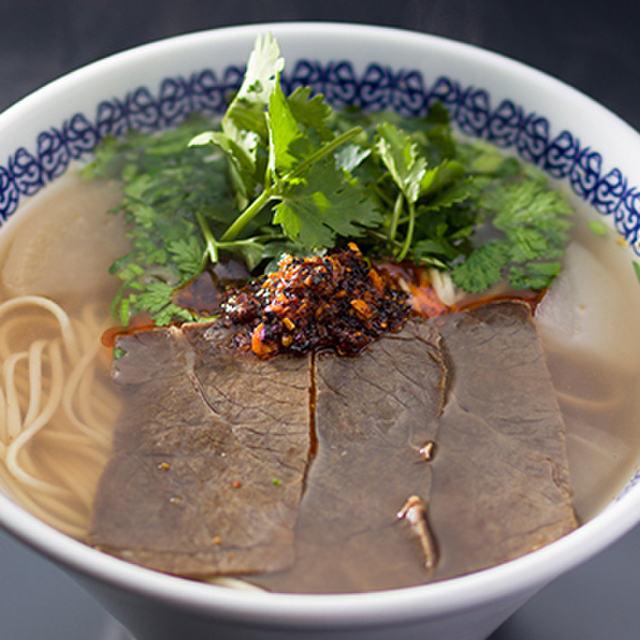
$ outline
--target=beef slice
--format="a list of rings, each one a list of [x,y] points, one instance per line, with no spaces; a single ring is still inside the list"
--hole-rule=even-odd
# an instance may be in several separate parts
[[[364,353],[354,358],[347,358],[328,353],[316,357],[315,428],[318,440],[317,454],[311,463],[295,532],[297,559],[294,568],[281,574],[253,577],[253,581],[268,588],[282,591],[327,592],[361,591],[418,584],[425,581],[424,553],[408,523],[399,520],[397,514],[411,494],[429,498],[431,468],[419,450],[435,436],[438,417],[444,406],[447,376],[438,333],[424,320],[411,320],[400,333],[388,335],[368,346]]]
[[[534,324],[526,304],[502,302],[432,320],[410,319],[401,332],[380,338],[357,357],[339,357],[329,351],[304,358],[278,357],[264,361],[228,348],[229,332],[216,325],[195,325],[140,333],[121,338],[117,345],[127,353],[114,365],[114,378],[124,394],[125,410],[115,433],[114,454],[102,478],[96,501],[92,544],[139,564],[185,576],[251,574],[250,580],[271,590],[304,592],[352,592],[407,586],[457,576],[507,561],[551,542],[576,527],[568,476],[563,423]],[[397,517],[408,498],[415,496],[427,507],[424,523],[432,534],[437,561],[434,569],[425,566],[425,549],[408,518]],[[427,461],[420,449],[435,441],[435,457]]]
[[[317,361],[315,423],[319,441],[318,452],[311,465],[295,531],[297,559],[293,568],[279,574],[251,578],[266,587],[283,591],[348,592],[408,586],[454,577],[508,561],[543,546],[572,530],[577,525],[572,507],[562,420],[537,333],[527,305],[516,302],[500,302],[425,322],[411,319],[402,333],[379,340],[357,359],[330,357]],[[423,499],[426,509],[426,523],[436,555],[435,568],[428,570],[415,532],[396,514],[410,495]],[[423,442],[435,441],[433,460],[426,462],[417,453]]]
[[[113,376],[124,397],[124,410],[115,434],[113,455],[102,477],[95,502],[91,544],[130,561],[170,573],[193,577],[279,570],[293,562],[293,530],[310,447],[309,389],[311,378],[311,359],[282,357],[265,362],[228,346],[229,332],[215,325],[185,325],[182,329],[170,328],[136,333],[119,339],[117,345],[126,355],[115,361]]]
[[[439,562],[431,577],[435,580],[461,575],[505,562],[541,547],[571,531],[577,524],[572,506],[565,443],[565,427],[550,379],[540,341],[527,305],[516,302],[498,302],[433,321],[444,338],[452,376],[449,397],[435,437],[438,449],[434,460],[429,508],[429,519],[440,550]]]

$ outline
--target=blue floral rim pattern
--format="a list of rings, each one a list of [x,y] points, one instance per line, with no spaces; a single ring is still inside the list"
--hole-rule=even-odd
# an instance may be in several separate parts
[[[284,89],[291,91],[300,86],[309,86],[314,93],[323,93],[328,102],[337,108],[354,105],[370,111],[393,110],[404,116],[423,116],[433,102],[439,101],[447,107],[454,122],[463,133],[490,141],[502,148],[512,148],[525,160],[533,164],[555,179],[567,179],[575,193],[604,216],[612,216],[617,230],[640,256],[640,192],[616,167],[605,172],[601,153],[581,144],[580,139],[567,130],[553,135],[548,118],[527,110],[510,99],[493,106],[488,90],[471,86],[463,86],[454,79],[440,75],[429,87],[419,70],[392,69],[372,62],[360,77],[349,61],[322,63],[302,58],[293,67],[293,71],[283,79]],[[107,135],[120,135],[130,128],[150,132],[177,125],[195,110],[211,115],[222,113],[231,94],[238,89],[244,74],[243,66],[229,66],[221,74],[209,69],[195,72],[188,77],[165,78],[160,84],[156,94],[145,86],[134,89],[121,98],[102,101],[93,116],[77,112],[58,127],[52,127],[36,136],[35,149],[18,148],[9,158],[6,166],[0,165],[0,225],[15,212],[22,196],[31,196],[66,170],[71,161],[87,159],[97,144]]]

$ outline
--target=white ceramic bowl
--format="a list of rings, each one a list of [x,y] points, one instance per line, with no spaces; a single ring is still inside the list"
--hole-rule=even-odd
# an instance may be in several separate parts
[[[485,136],[523,156],[566,184],[599,211],[633,247],[637,244],[640,227],[640,136],[618,118],[582,94],[545,75],[513,61],[473,47],[417,33],[363,26],[289,23],[215,30],[166,40],[105,59],[58,79],[0,115],[0,178],[0,217],[20,216],[20,203],[65,171],[71,159],[86,157],[101,135],[118,132],[131,125],[151,130],[175,123],[195,108],[215,112],[241,77],[243,67],[258,31],[272,30],[287,60],[286,76],[291,83],[311,84],[337,106],[355,101],[367,108],[392,108],[407,114],[421,113],[427,103],[437,97],[449,107],[457,125],[468,134]],[[367,594],[315,596],[236,592],[172,577],[134,566],[94,550],[48,527],[0,494],[0,522],[8,531],[64,568],[102,602],[140,640],[219,638],[319,638],[477,640],[485,637],[539,589],[559,575],[593,556],[632,528],[640,519],[640,486],[630,486],[597,517],[559,541],[510,563],[461,578],[419,587]]]

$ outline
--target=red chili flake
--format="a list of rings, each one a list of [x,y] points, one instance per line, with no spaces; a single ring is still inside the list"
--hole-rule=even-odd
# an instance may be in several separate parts
[[[358,299],[352,300],[351,299],[350,303],[360,318],[367,319],[372,316],[373,312],[369,305],[361,298]]]
[[[399,331],[404,325],[411,310],[406,294],[386,272],[377,270],[366,261],[355,244],[350,243],[345,249],[329,251],[326,255],[300,258],[287,255],[280,261],[278,270],[259,283],[254,282],[240,289],[230,291],[226,301],[222,306],[222,318],[238,328],[236,344],[243,345],[250,343],[252,352],[263,359],[284,352],[301,355],[315,349],[330,347],[343,355],[356,355],[372,341],[387,331]]]
[[[383,294],[384,292],[384,281],[380,275],[375,269],[371,269],[368,274],[368,277],[378,293]]]
[[[261,358],[265,358],[272,354],[275,350],[275,347],[266,343],[264,339],[265,329],[264,324],[261,323],[253,329],[251,336],[251,347],[253,352]]]

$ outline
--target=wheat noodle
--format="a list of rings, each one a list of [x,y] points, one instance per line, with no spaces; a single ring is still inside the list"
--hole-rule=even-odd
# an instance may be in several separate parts
[[[31,295],[15,298],[0,304],[0,355],[2,359],[0,393],[0,480],[12,498],[42,520],[68,534],[81,539],[86,539],[95,487],[109,455],[112,426],[117,414],[118,400],[109,388],[99,338],[106,325],[95,306],[87,306],[79,318],[71,318],[58,304],[44,297]]]

